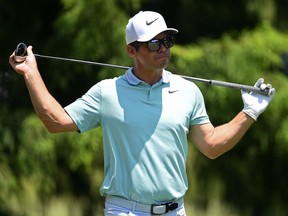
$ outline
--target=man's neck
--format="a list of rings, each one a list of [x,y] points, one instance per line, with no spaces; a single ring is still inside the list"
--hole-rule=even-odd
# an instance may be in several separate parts
[[[151,85],[152,85],[158,82],[162,77],[162,76],[164,69],[154,70],[147,70],[141,69],[134,67],[132,70],[133,74],[139,79]]]

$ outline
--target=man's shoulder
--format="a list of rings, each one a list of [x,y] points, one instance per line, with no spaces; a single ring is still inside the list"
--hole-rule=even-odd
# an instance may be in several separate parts
[[[194,88],[198,88],[196,84],[195,83],[184,78],[180,75],[172,73],[168,71],[167,72],[168,76],[171,83],[175,85],[180,86],[187,88],[187,87]]]
[[[108,87],[112,87],[116,85],[119,82],[123,82],[123,75],[120,76],[111,78],[107,78],[102,80],[97,83],[97,85],[101,87],[102,88]]]

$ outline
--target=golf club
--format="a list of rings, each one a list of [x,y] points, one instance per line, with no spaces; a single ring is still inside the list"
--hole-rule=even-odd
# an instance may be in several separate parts
[[[205,79],[201,78],[194,77],[181,75],[180,76],[187,80],[192,81],[196,81],[206,83],[212,85],[221,86],[230,88],[237,89],[249,92],[253,92],[268,96],[269,96],[273,93],[274,89],[271,88],[264,84],[262,84],[263,86],[258,87],[241,84],[222,81]],[[128,70],[126,69],[130,68],[126,66],[116,65],[104,63],[89,61],[75,59],[58,57],[52,56],[48,56],[44,55],[34,54],[35,57],[40,58],[52,59],[56,60],[72,62],[79,63],[108,67],[122,69]],[[18,62],[24,62],[27,55],[26,50],[27,52],[27,47],[24,43],[20,43],[16,46],[15,53],[15,61]]]

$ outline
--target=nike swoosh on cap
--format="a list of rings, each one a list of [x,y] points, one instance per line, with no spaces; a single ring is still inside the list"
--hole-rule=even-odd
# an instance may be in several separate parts
[[[155,22],[155,21],[159,19],[159,17],[157,17],[157,18],[151,21],[146,20],[146,23],[148,26]]]

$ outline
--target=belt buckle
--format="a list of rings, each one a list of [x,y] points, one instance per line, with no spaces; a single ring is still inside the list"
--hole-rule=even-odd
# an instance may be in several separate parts
[[[165,203],[153,204],[151,206],[151,214],[154,215],[159,215],[167,213],[167,212],[172,211],[178,208],[178,203],[172,202],[167,202],[169,203]]]

